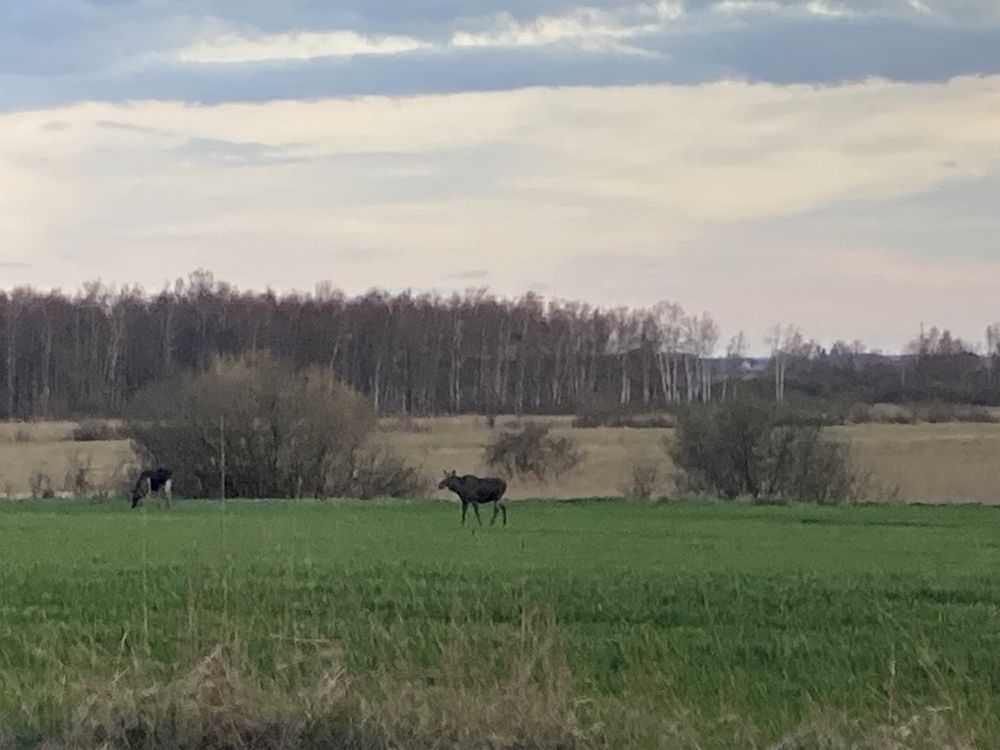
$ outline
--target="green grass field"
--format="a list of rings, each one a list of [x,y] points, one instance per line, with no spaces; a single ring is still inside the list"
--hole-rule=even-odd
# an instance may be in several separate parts
[[[185,504],[133,513],[118,505],[10,504],[0,507],[0,745],[30,745],[60,736],[65,746],[165,747],[198,722],[178,716],[190,709],[204,726],[219,719],[204,708],[257,717],[256,728],[296,720],[300,738],[315,732],[318,712],[327,724],[367,726],[354,747],[490,747],[779,747],[980,747],[1000,746],[1000,511],[978,507],[776,507],[552,501],[513,503],[508,528],[460,529],[455,504],[257,503]],[[214,698],[205,697],[206,669],[224,662],[226,692],[210,680]],[[315,695],[333,673],[343,688],[319,710]]]

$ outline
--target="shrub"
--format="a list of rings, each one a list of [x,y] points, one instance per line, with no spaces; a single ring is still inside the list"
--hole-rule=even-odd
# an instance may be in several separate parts
[[[421,421],[411,415],[402,415],[404,416],[392,417],[383,419],[380,426],[383,431],[388,432],[398,432],[416,434],[426,434],[431,432],[431,426],[423,421]]]
[[[76,450],[68,457],[68,466],[64,481],[63,489],[77,497],[84,497],[89,495],[93,489],[91,479],[93,464],[93,454]]]
[[[993,415],[989,409],[981,406],[963,405],[939,402],[934,402],[918,409],[918,415],[920,419],[932,424],[955,422],[990,423],[995,421]]]
[[[674,428],[676,420],[673,415],[668,411],[650,412],[637,412],[623,407],[616,402],[596,401],[585,404],[573,419],[573,426],[577,428],[619,427],[627,427],[639,429],[662,428]]]
[[[522,425],[517,424],[506,426],[493,436],[485,449],[484,462],[491,469],[504,471],[507,476],[527,477],[532,475],[540,481],[559,477],[575,468],[584,459],[575,440],[569,437],[552,437],[548,426],[533,422],[527,422]]]
[[[622,487],[622,493],[624,497],[638,499],[649,499],[656,493],[660,485],[660,469],[657,463],[652,461],[635,461],[632,466],[630,479]]]
[[[362,476],[358,462],[377,423],[371,404],[327,370],[315,368],[296,371],[265,354],[236,358],[217,358],[206,373],[180,376],[150,387],[131,403],[127,413],[126,431],[143,458],[174,469],[177,493],[189,497],[217,497],[219,493],[221,449],[224,424],[226,496],[282,498],[330,496],[350,490],[353,476]],[[398,467],[382,463],[371,465],[389,467],[398,477]]]
[[[73,429],[72,439],[77,442],[86,442],[107,441],[121,439],[121,432],[114,426],[106,422],[98,420],[86,420]]]
[[[330,494],[338,496],[366,499],[385,497],[406,498],[425,496],[432,490],[431,482],[417,469],[407,464],[401,456],[385,446],[369,445],[361,448],[351,456],[349,477],[341,477],[339,482],[331,483]]]
[[[36,471],[31,474],[29,478],[29,487],[32,499],[49,499],[54,498],[55,494],[52,488],[52,483],[49,475],[41,471]]]
[[[772,407],[760,403],[731,401],[717,406],[689,409],[682,412],[674,440],[668,442],[669,452],[679,471],[678,486],[686,491],[713,495],[731,500],[745,495],[755,499],[779,499],[832,503],[858,499],[866,488],[866,480],[853,468],[848,445],[825,440],[820,425],[785,419]]]
[[[913,408],[895,404],[876,404],[872,405],[862,404],[856,404],[851,407],[848,421],[853,424],[877,423],[882,424],[916,424],[917,416]]]
[[[872,422],[887,424],[916,424],[922,422],[937,424],[957,422],[990,423],[998,421],[991,409],[980,405],[958,404],[939,401],[918,405],[880,404],[871,405],[857,404],[850,409],[849,422],[857,424]]]

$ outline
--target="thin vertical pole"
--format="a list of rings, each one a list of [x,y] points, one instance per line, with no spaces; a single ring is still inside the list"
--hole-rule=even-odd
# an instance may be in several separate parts
[[[220,417],[220,495],[223,505],[223,510],[225,507],[226,493],[225,489],[226,469],[225,431],[225,418],[224,415]]]
[[[229,558],[226,535],[226,490],[225,486],[226,474],[225,422],[225,417],[221,414],[220,419],[220,485],[222,549],[226,567],[223,577],[223,608],[224,628],[228,631],[228,605],[229,571]]]
[[[142,525],[142,595],[143,625],[143,634],[146,653],[148,656],[150,647],[149,640],[149,621],[148,588],[148,513],[145,502],[141,507]]]

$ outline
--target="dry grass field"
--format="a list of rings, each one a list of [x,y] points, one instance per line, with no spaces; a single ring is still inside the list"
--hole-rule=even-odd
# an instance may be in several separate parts
[[[1000,424],[951,423],[906,425],[869,424],[832,428],[832,434],[851,443],[860,464],[872,471],[876,482],[888,488],[898,487],[898,499],[909,502],[943,503],[964,502],[1000,503]],[[605,497],[619,495],[630,478],[634,463],[657,461],[663,481],[662,492],[670,494],[672,466],[661,444],[672,430],[616,428],[574,429],[569,418],[550,419],[556,433],[572,435],[586,453],[586,460],[576,471],[549,485],[516,482],[511,488],[511,498],[544,498]],[[434,418],[423,423],[428,432],[388,432],[390,441],[410,459],[435,475],[446,469],[473,472],[485,471],[481,461],[483,447],[491,435],[485,418],[478,417]]]
[[[950,423],[909,425],[871,424],[833,428],[834,435],[850,441],[860,462],[872,470],[878,483],[888,488],[898,488],[897,499],[908,502],[941,503],[971,502],[1000,503],[1000,424]],[[126,441],[73,442],[73,422],[51,422],[0,425],[0,497],[23,497],[31,493],[31,476],[40,473],[48,477],[54,493],[71,492],[74,467],[90,465],[89,480],[96,488],[120,483],[116,473],[135,460]],[[671,430],[615,428],[573,429],[570,418],[545,418],[556,433],[574,436],[585,454],[584,463],[568,475],[548,484],[511,482],[511,499],[601,497],[621,495],[630,478],[633,464],[654,462],[660,467],[661,493],[670,494],[672,468],[661,443]],[[484,417],[443,417],[406,422],[387,420],[382,424],[385,440],[435,479],[445,469],[482,474],[482,452],[492,433]],[[498,426],[513,419],[501,418]]]

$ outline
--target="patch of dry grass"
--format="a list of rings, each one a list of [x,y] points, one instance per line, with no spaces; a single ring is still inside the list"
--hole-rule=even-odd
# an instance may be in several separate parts
[[[876,424],[831,428],[836,435],[850,439],[860,462],[871,468],[877,479],[886,484],[898,486],[900,499],[909,502],[944,503],[965,502],[1000,503],[1000,473],[995,469],[1000,463],[1000,425],[983,423],[945,423],[941,424],[896,425]]]
[[[917,424],[913,425],[871,423],[831,428],[834,434],[851,441],[861,464],[872,471],[877,484],[898,489],[898,500],[909,502],[942,503],[967,502],[1000,503],[1000,432],[1000,424],[978,423]],[[634,466],[655,466],[665,492],[671,491],[672,465],[662,449],[662,439],[672,433],[671,429],[573,428],[571,417],[538,418],[552,426],[554,436],[568,435],[576,439],[586,458],[578,468],[551,482],[519,481],[511,483],[510,499],[543,498],[614,497],[631,483]],[[0,496],[25,496],[29,491],[29,478],[38,471],[48,475],[59,489],[76,453],[81,448],[92,455],[95,481],[111,476],[123,461],[134,461],[128,441],[70,442],[76,422],[0,424]],[[387,443],[435,481],[443,470],[485,474],[482,452],[492,433],[487,418],[466,416],[382,421]],[[516,421],[510,416],[496,419],[496,427]],[[18,440],[17,434],[28,430],[29,440]],[[450,498],[444,491],[434,496]]]
[[[0,422],[0,443],[17,442],[41,442],[45,443],[71,440],[74,431],[78,425],[76,422],[64,421],[52,421],[50,422]]]
[[[0,442],[0,499],[30,496],[32,476],[41,475],[47,477],[53,490],[57,492],[71,492],[75,490],[75,482],[67,480],[71,474],[75,475],[80,464],[89,465],[88,480],[93,487],[105,487],[118,482],[124,464],[132,464],[136,460],[128,441],[122,440],[79,443],[64,437],[72,433],[73,425],[52,427],[48,425],[32,425],[32,440],[17,442]]]
[[[597,733],[582,728],[571,672],[552,617],[525,614],[520,631],[507,648],[485,656],[461,629],[453,628],[438,665],[424,669],[403,658],[391,668],[364,675],[351,674],[339,649],[332,643],[310,654],[308,666],[301,664],[302,656],[290,653],[276,674],[262,675],[248,649],[237,639],[215,646],[206,657],[164,681],[141,653],[134,653],[124,669],[103,680],[68,679],[65,694],[52,697],[57,711],[70,719],[40,746],[48,750],[67,750],[79,748],[173,750],[180,748],[254,748],[258,750],[287,750],[302,748],[341,748],[357,750],[476,748],[484,750],[569,750],[604,747]]]
[[[974,750],[977,736],[997,736],[994,718],[966,714],[951,704],[901,707],[889,702],[885,721],[861,721],[818,704],[799,726],[775,743],[747,717],[729,713],[710,721],[698,708],[682,704],[663,676],[652,672],[636,680],[624,696],[580,695],[553,619],[525,614],[520,632],[507,649],[485,656],[460,629],[453,629],[438,665],[424,669],[403,658],[394,668],[366,675],[350,673],[342,653],[332,645],[315,652],[304,680],[292,656],[277,675],[262,675],[247,648],[237,639],[215,646],[205,657],[164,680],[141,654],[134,653],[125,668],[104,680],[64,679],[61,695],[53,695],[52,734],[36,745],[42,750],[133,750],[191,750],[207,748],[391,750],[397,748],[416,750],[599,750],[618,747],[684,750],[737,747],[753,750]],[[24,744],[4,736],[0,727],[0,747],[14,748]]]
[[[436,666],[422,668],[403,656],[393,667],[368,674],[352,674],[340,649],[332,642],[314,650],[304,670],[302,653],[290,654],[277,673],[262,674],[248,648],[237,638],[212,648],[208,654],[165,679],[138,648],[113,676],[97,679],[67,674],[58,694],[52,696],[49,736],[40,735],[40,750],[133,750],[191,750],[207,748],[391,750],[397,748],[416,750],[594,750],[619,747],[684,750],[737,747],[753,750],[974,750],[977,736],[996,736],[995,718],[968,714],[944,698],[937,706],[899,706],[888,695],[885,721],[860,721],[818,704],[795,729],[775,743],[748,717],[725,713],[711,721],[698,708],[681,703],[664,674],[653,672],[637,677],[623,696],[580,694],[554,619],[534,613],[524,613],[519,631],[506,647],[486,654],[462,628],[453,627]],[[0,747],[16,748],[24,744],[4,735],[0,726]]]
[[[899,489],[899,501],[943,503],[962,502],[1000,503],[1000,474],[993,468],[1000,464],[1000,424],[975,423],[911,424],[868,424],[831,428],[834,435],[851,441],[861,465],[872,470],[876,482],[886,487]],[[614,428],[574,429],[569,418],[541,418],[553,425],[553,435],[572,435],[586,455],[583,465],[552,483],[522,482],[512,483],[509,496],[514,499],[545,497],[561,498],[617,496],[631,482],[634,465],[655,465],[660,475],[668,478],[675,470],[662,449],[662,442],[673,430]],[[408,459],[436,477],[444,469],[475,473],[486,472],[482,464],[483,448],[492,433],[483,417],[440,418],[428,420],[429,432],[389,433],[390,442]]]

